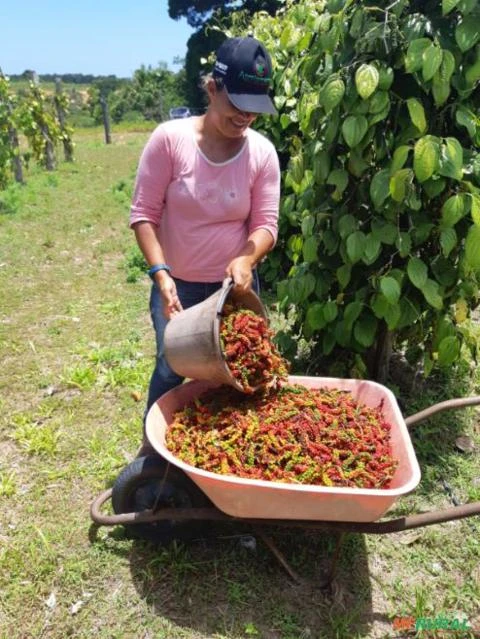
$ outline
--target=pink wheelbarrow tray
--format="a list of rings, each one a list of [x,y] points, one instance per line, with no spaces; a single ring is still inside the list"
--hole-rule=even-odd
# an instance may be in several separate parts
[[[98,525],[108,526],[125,525],[129,531],[140,530],[146,533],[138,536],[155,539],[155,526],[172,538],[181,530],[195,531],[195,522],[235,521],[250,525],[257,536],[261,538],[294,580],[300,580],[263,528],[266,524],[278,527],[299,528],[339,534],[330,569],[324,580],[325,586],[332,581],[344,533],[387,534],[474,516],[480,514],[480,501],[394,519],[381,519],[400,496],[413,491],[420,481],[420,471],[409,435],[408,428],[443,411],[480,404],[480,396],[452,399],[434,405],[404,419],[393,394],[386,387],[372,381],[331,378],[291,376],[288,381],[313,388],[333,388],[350,391],[356,400],[367,405],[376,406],[381,402],[385,418],[392,424],[391,439],[393,454],[400,462],[389,489],[362,489],[301,485],[255,480],[216,474],[193,467],[172,455],[165,446],[165,434],[173,414],[215,384],[203,381],[191,381],[179,386],[162,396],[150,410],[146,422],[147,437],[158,455],[135,460],[122,472],[113,488],[103,492],[91,504],[90,512],[92,520]],[[109,500],[113,501],[114,515],[103,514],[100,509]],[[122,512],[133,507],[135,512]]]

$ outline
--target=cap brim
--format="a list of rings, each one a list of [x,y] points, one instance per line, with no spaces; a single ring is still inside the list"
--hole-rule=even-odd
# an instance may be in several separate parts
[[[277,112],[270,98],[267,94],[240,94],[230,93],[227,89],[227,94],[230,100],[235,107],[240,110],[252,113],[262,113],[276,115]]]

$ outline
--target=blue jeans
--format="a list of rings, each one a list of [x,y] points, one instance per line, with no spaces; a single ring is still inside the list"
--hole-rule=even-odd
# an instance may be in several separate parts
[[[181,383],[184,378],[176,374],[167,363],[164,353],[164,331],[168,321],[163,314],[163,300],[157,287],[154,283],[151,290],[150,303],[151,316],[156,336],[156,364],[150,381],[146,411],[154,404],[159,397]],[[207,283],[189,282],[174,278],[179,299],[184,310],[203,301],[221,288],[222,282]],[[258,295],[259,291],[259,279],[257,273],[254,269],[252,288]]]

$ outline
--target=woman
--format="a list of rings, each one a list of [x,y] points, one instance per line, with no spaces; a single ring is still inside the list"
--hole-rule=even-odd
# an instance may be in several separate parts
[[[272,73],[270,57],[262,44],[252,37],[227,39],[218,50],[213,73],[204,83],[209,101],[205,115],[161,123],[153,133],[141,156],[131,211],[130,225],[134,230],[138,244],[150,267],[149,274],[153,281],[150,305],[157,343],[157,358],[149,389],[147,409],[164,393],[183,381],[170,369],[163,355],[163,335],[167,321],[175,314],[205,299],[220,287],[225,276],[230,276],[238,289],[259,288],[255,267],[274,245],[277,234],[280,182],[278,157],[272,144],[259,133],[249,128],[259,113],[276,113],[268,93]]]

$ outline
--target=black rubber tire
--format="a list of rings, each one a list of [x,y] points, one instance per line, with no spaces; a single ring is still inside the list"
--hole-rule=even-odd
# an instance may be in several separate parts
[[[180,470],[170,464],[159,456],[147,456],[137,458],[121,471],[112,489],[112,501],[113,509],[116,514],[131,512],[138,512],[152,508],[158,502],[158,507],[173,507],[186,508],[210,506],[211,502],[199,488]],[[128,536],[132,538],[143,539],[167,544],[176,539],[184,541],[190,540],[200,536],[205,522],[184,520],[176,522],[170,519],[146,524],[125,525]]]

